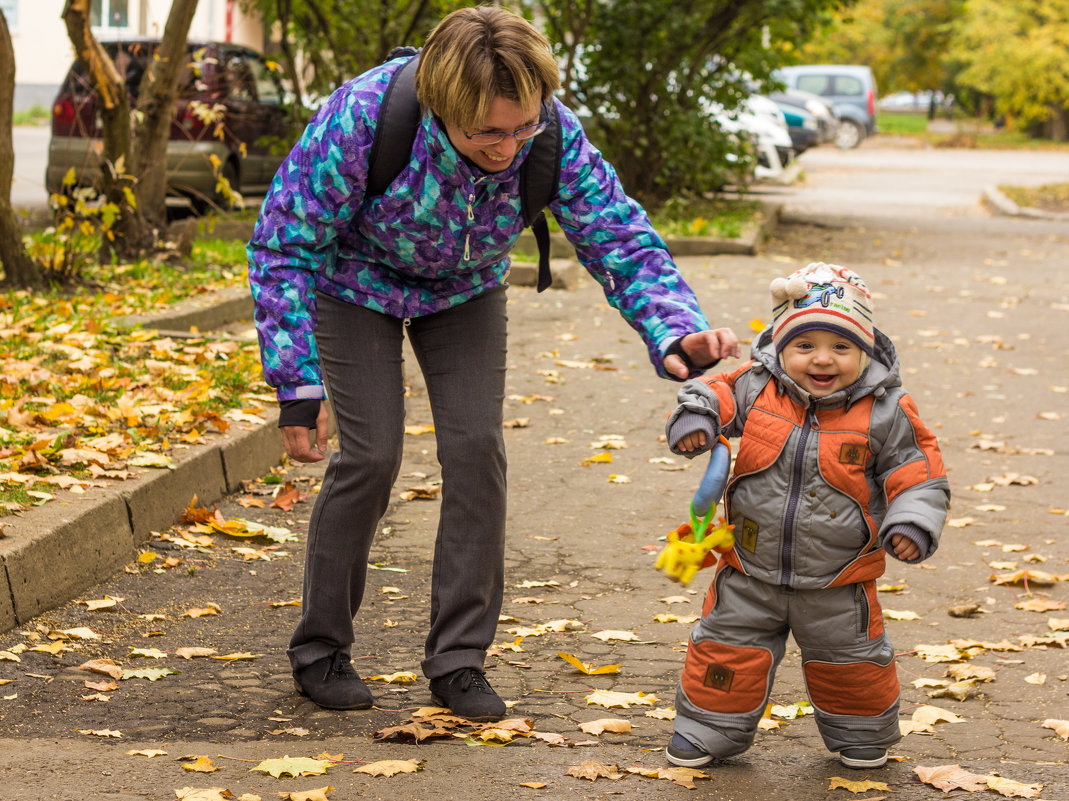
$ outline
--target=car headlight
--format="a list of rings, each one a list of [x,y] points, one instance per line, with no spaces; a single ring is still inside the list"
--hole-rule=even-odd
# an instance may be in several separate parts
[[[804,129],[811,130],[818,130],[818,125],[817,120],[811,117],[804,120],[802,126]]]

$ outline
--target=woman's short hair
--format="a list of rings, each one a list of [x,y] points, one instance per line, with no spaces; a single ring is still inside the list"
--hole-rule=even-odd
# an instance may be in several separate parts
[[[525,109],[547,102],[560,84],[559,70],[546,38],[521,16],[498,7],[480,6],[457,10],[445,17],[429,35],[422,50],[416,76],[416,91],[420,101],[446,122],[465,130],[475,130],[489,116],[491,104],[499,96],[515,102]]]

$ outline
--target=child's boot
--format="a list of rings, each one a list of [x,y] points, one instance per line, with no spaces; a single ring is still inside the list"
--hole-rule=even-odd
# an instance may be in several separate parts
[[[840,761],[844,766],[854,769],[868,769],[882,767],[887,761],[887,750],[879,747],[850,747],[842,750],[839,754]]]
[[[698,748],[680,734],[674,734],[665,751],[668,761],[674,765],[683,767],[696,768],[710,764],[716,758]]]

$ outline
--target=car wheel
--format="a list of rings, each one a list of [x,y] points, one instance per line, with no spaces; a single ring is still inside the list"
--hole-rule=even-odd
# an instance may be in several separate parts
[[[835,138],[835,146],[841,149],[852,149],[858,147],[865,137],[865,132],[862,126],[857,122],[852,120],[844,119],[841,122]]]

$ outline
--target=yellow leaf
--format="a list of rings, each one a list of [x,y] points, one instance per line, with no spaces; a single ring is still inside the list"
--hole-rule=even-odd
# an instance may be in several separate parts
[[[210,657],[213,659],[228,661],[253,660],[263,655],[261,654],[255,654],[248,652],[234,652],[224,655]]]
[[[606,642],[611,640],[628,641],[638,641],[638,636],[634,632],[618,630],[603,630],[590,635],[595,638]]]
[[[626,774],[622,773],[617,765],[608,766],[602,763],[588,760],[581,763],[577,766],[573,765],[566,771],[566,775],[572,776],[583,779],[594,781],[600,778],[607,778],[615,781],[625,777]]]
[[[121,738],[122,736],[121,732],[114,730],[98,730],[78,729],[77,732],[85,735],[89,735],[108,738]]]
[[[885,783],[868,780],[860,781],[853,781],[838,777],[831,777],[830,782],[829,789],[845,789],[855,793],[863,793],[873,790],[878,790],[891,791],[890,786]]]
[[[76,640],[99,640],[100,636],[90,629],[85,627],[78,627],[69,629],[61,630],[58,632],[53,632],[50,636],[57,633]]]
[[[587,466],[598,463],[610,463],[613,461],[613,457],[609,452],[605,451],[596,455],[585,457],[582,461],[583,466]]]
[[[600,719],[583,723],[579,727],[582,731],[593,736],[597,736],[606,731],[614,733],[629,733],[633,730],[631,724],[628,720],[608,718],[609,719]]]
[[[150,758],[160,756],[167,755],[166,751],[158,749],[134,749],[126,752],[127,755],[133,755],[149,757]]]
[[[587,705],[599,705],[609,708],[615,707],[628,708],[632,705],[644,705],[653,706],[658,699],[656,695],[642,692],[630,693],[611,691],[599,690],[585,697]]]
[[[401,671],[390,674],[370,676],[367,680],[374,681],[381,681],[387,683],[397,683],[402,684],[415,682],[417,678],[416,674],[410,671]]]
[[[598,667],[594,667],[582,662],[572,654],[561,652],[557,652],[559,657],[575,667],[583,673],[589,675],[596,675],[615,674],[619,673],[619,665],[615,664]]]
[[[1004,796],[1031,798],[1037,797],[1041,792],[1044,785],[1040,783],[1028,784],[997,776],[986,776],[988,788],[994,790]]]
[[[917,708],[912,714],[911,719],[917,723],[926,724],[932,724],[940,722],[957,723],[965,723],[965,719],[953,713],[941,708],[929,705],[924,705]]]
[[[351,772],[356,773],[362,773],[374,776],[383,776],[390,777],[400,773],[414,773],[421,769],[422,760],[409,759],[411,760],[387,760],[374,762],[360,767]]]
[[[283,795],[284,801],[327,801],[327,794],[336,788],[330,786],[304,791],[291,791]]]
[[[885,617],[895,620],[917,620],[922,619],[920,615],[912,611],[898,611],[884,608],[883,613]]]
[[[183,787],[185,788],[175,788],[174,792],[178,801],[228,801],[234,797],[228,789],[219,787],[201,788]]]
[[[197,756],[193,762],[182,763],[182,768],[187,771],[205,773],[210,773],[219,770],[219,767],[214,764],[210,757],[204,756]]]
[[[322,774],[334,764],[329,761],[298,757],[293,759],[287,755],[280,759],[276,758],[264,760],[249,770],[264,772],[276,778],[280,778],[285,775],[293,777]]]
[[[547,783],[541,782],[520,782],[519,786],[527,787],[533,789],[542,789],[548,786]]]
[[[405,434],[411,436],[417,436],[434,432],[434,425],[406,425],[404,431]]]
[[[627,773],[640,775],[650,778],[669,780],[687,789],[696,789],[694,779],[711,779],[710,774],[706,771],[689,768],[679,767],[652,769],[646,769],[635,766],[627,767]]]
[[[131,648],[129,655],[131,657],[142,657],[156,659],[167,658],[167,653],[157,649]]]
[[[666,707],[664,708],[656,708],[645,712],[644,716],[656,719],[669,720],[674,720],[676,716],[676,713],[674,709],[670,707]]]
[[[766,325],[761,318],[755,318],[749,322],[749,326],[752,331],[759,333],[765,329]]]
[[[1051,719],[1045,719],[1042,725],[1045,728],[1053,729],[1058,736],[1065,740],[1069,740],[1069,720]]]

